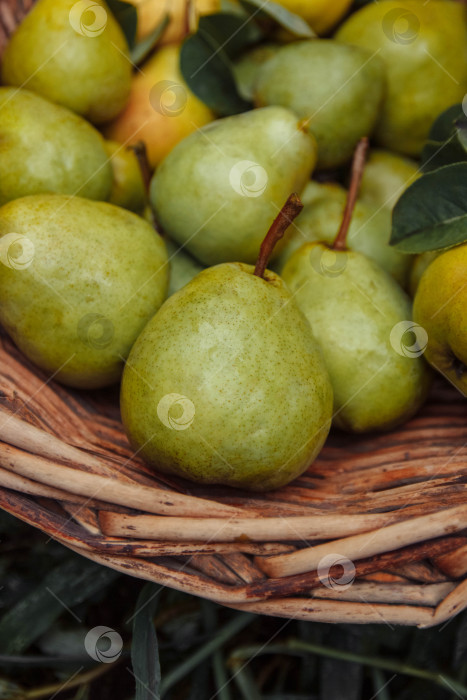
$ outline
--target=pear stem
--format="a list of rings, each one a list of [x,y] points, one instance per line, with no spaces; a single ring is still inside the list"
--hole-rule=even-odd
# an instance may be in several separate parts
[[[253,275],[263,278],[271,255],[276,244],[284,235],[288,227],[303,209],[303,205],[298,195],[293,192],[289,197],[272,224],[261,245],[260,250]]]
[[[332,247],[335,250],[344,250],[346,247],[346,239],[357,199],[364,170],[369,143],[368,137],[363,137],[358,143],[355,149],[352,162],[350,185],[343,217],[339,230]]]
[[[151,177],[151,170],[147,154],[147,150],[146,145],[144,141],[139,141],[127,147],[133,151],[137,159],[143,180],[145,191],[147,197],[149,196],[149,192]]]

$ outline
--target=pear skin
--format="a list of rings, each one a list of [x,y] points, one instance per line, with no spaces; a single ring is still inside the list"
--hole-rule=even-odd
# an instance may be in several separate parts
[[[320,36],[328,33],[339,21],[346,13],[352,4],[352,0],[321,0],[278,0],[278,3],[294,14],[300,16],[305,19],[315,32]]]
[[[126,40],[119,25],[103,0],[93,0],[92,4],[85,0],[39,0],[19,26],[6,47],[2,61],[2,82],[7,85],[22,86],[72,110],[94,123],[99,124],[115,117],[123,108],[129,95],[131,74],[131,67]]]
[[[363,175],[359,193],[359,201],[371,206],[378,208],[383,206],[392,210],[397,201],[404,191],[420,176],[421,172],[417,162],[401,155],[380,149],[373,149],[368,157]]]
[[[428,362],[452,383],[463,395],[467,397],[467,243],[443,252],[433,260],[421,277],[414,299],[414,320],[423,327],[428,335],[428,342],[425,355]]]
[[[253,275],[253,267],[239,263],[226,263],[204,270],[165,303],[146,327],[133,348],[124,371],[121,392],[122,420],[131,444],[148,463],[158,470],[205,484],[221,484],[259,491],[278,488],[302,473],[317,455],[328,433],[332,406],[332,391],[321,354],[309,326],[280,278],[267,270],[264,278]]]
[[[27,90],[0,87],[0,142],[1,146],[0,169],[0,205],[17,198],[32,194],[48,192],[83,196],[90,199],[105,200],[110,194],[112,183],[112,172],[100,133],[83,119],[69,110],[53,103]]]
[[[105,132],[107,138],[127,145],[141,140],[145,143],[149,161],[152,167],[157,166],[179,141],[189,134],[213,120],[214,116],[210,109],[193,94],[185,83],[179,68],[180,52],[180,45],[170,45],[157,50],[133,77],[131,85],[131,92],[126,107],[116,120],[106,127]]]
[[[419,156],[433,122],[439,114],[452,105],[462,101],[467,91],[467,26],[465,4],[449,0],[432,0],[426,3],[415,0],[382,0],[377,3],[371,3],[351,15],[338,30],[336,37],[339,41],[358,46],[379,54],[385,65],[387,76],[387,89],[375,135],[379,144],[388,149],[413,156]]]
[[[430,372],[422,356],[423,348],[414,348],[413,339],[404,337],[412,328],[410,300],[395,281],[375,263],[358,252],[347,250],[335,251],[320,243],[307,243],[294,253],[283,270],[283,278],[310,324],[323,353],[334,391],[334,424],[345,430],[358,433],[391,429],[404,422],[416,413],[425,400],[430,383]]]
[[[12,201],[0,208],[0,322],[18,346],[30,360],[62,383],[79,388],[97,388],[119,381],[125,360],[136,338],[165,299],[168,281],[167,255],[164,243],[147,222],[126,210],[107,203],[60,195],[33,195]]]
[[[165,233],[204,265],[211,265],[229,261],[255,262],[262,239],[290,192],[302,192],[316,161],[316,144],[313,138],[301,128],[301,124],[293,113],[281,107],[269,107],[221,119],[208,125],[187,137],[177,145],[157,169],[151,183],[151,201],[158,221]]]

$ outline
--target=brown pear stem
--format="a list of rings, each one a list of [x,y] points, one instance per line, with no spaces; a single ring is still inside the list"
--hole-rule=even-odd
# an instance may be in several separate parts
[[[127,147],[134,152],[137,159],[143,180],[146,196],[149,197],[149,193],[151,177],[151,169],[148,158],[146,145],[144,141],[139,141]]]
[[[271,255],[276,244],[284,235],[288,227],[303,209],[303,205],[298,195],[293,192],[289,197],[272,224],[261,245],[260,250],[253,275],[263,278],[266,269]]]
[[[364,170],[369,143],[368,137],[363,137],[358,143],[355,149],[352,162],[350,185],[343,217],[339,230],[332,247],[335,250],[344,250],[346,247],[346,239],[357,199]]]

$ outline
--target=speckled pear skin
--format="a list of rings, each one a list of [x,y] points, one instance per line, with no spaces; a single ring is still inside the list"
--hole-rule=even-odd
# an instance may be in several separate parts
[[[378,125],[375,134],[378,143],[388,149],[414,156],[419,155],[433,122],[439,114],[452,105],[462,101],[467,90],[467,12],[463,3],[449,0],[422,2],[418,0],[382,0],[377,3],[370,3],[350,16],[338,30],[336,38],[340,41],[378,52],[385,64],[387,76],[387,89]]]
[[[414,340],[406,340],[402,332],[392,332],[397,323],[411,320],[411,305],[409,299],[396,282],[371,260],[356,251],[331,251],[326,245],[319,243],[307,243],[294,253],[283,270],[283,278],[310,324],[323,353],[334,391],[334,424],[342,429],[357,433],[390,429],[404,422],[414,415],[425,400],[430,382],[430,371],[422,356],[408,357],[403,355],[404,343],[411,346]]]
[[[302,473],[317,455],[328,433],[332,407],[332,391],[321,354],[308,324],[279,277],[267,270],[265,279],[254,276],[252,266],[239,263],[227,263],[204,270],[181,290],[169,298],[146,327],[133,348],[124,372],[121,393],[121,409],[124,426],[132,445],[146,461],[156,469],[202,483],[215,483],[261,491],[278,488]]]
[[[414,320],[424,328],[429,336],[425,355],[429,363],[446,377],[465,397],[467,394],[467,244],[462,244],[443,252],[432,261],[422,276],[417,289],[414,301]]]
[[[0,205],[14,199],[32,194],[48,192],[67,194],[76,194],[91,199],[105,200],[109,196],[112,184],[112,171],[99,132],[83,119],[67,109],[54,104],[27,90],[19,90],[15,88],[0,87]]]
[[[164,242],[144,220],[125,210],[110,204],[59,195],[35,195],[12,201],[0,208],[0,322],[16,343],[29,359],[62,383],[79,388],[97,388],[116,382],[120,377],[125,359],[138,335],[165,299],[168,281],[167,255]]]
[[[307,128],[315,137],[318,144],[318,168],[323,169],[335,167],[345,163],[351,158],[354,148],[361,137],[370,136],[378,118],[383,98],[385,82],[384,66],[381,60],[364,49],[344,45],[329,39],[318,40],[314,39],[290,43],[280,48],[259,70],[256,82],[255,100],[256,106],[281,105],[292,110],[302,119],[307,121]]]
[[[377,208],[383,206],[392,210],[397,201],[405,190],[421,175],[421,170],[417,162],[404,156],[381,149],[373,149],[367,159],[359,190],[359,200],[364,203]]]
[[[285,264],[295,250],[308,241],[322,241],[331,245],[337,235],[345,207],[347,195],[346,189],[334,183],[322,184],[312,181],[305,188],[302,198],[305,207],[287,232],[285,245],[278,259],[272,267],[281,274]],[[391,229],[391,213],[389,209],[374,206],[358,201],[355,207],[347,238],[348,248],[363,253],[379,264],[384,270],[390,274],[405,288],[410,272],[413,256],[401,253],[389,244]]]
[[[129,94],[132,69],[126,40],[120,27],[104,1],[98,0],[88,3],[75,0],[39,0],[21,23],[7,45],[2,57],[2,83],[20,87],[27,84],[28,88],[52,101],[65,106],[95,123],[102,123],[114,117],[123,109]]]
[[[316,161],[316,144],[313,137],[301,130],[297,117],[290,111],[280,107],[272,107],[261,110],[254,110],[210,123],[187,137],[175,147],[158,168],[151,182],[151,200],[157,219],[165,233],[206,266],[229,261],[255,262],[263,237],[291,192],[300,193],[308,180]]]

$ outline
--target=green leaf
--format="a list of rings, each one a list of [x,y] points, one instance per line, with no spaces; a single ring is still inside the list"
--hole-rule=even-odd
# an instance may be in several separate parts
[[[281,5],[271,0],[264,2],[264,0],[240,0],[241,4],[252,16],[260,18],[265,16],[281,26],[296,36],[302,38],[314,38],[316,34],[305,20],[301,17],[289,11]]]
[[[432,126],[421,156],[422,168],[425,172],[431,171],[443,166],[458,162],[467,161],[467,118],[463,111],[461,104],[456,104],[449,108],[436,119]]]
[[[46,632],[55,620],[63,613],[70,614],[68,610],[88,599],[106,587],[120,575],[116,572],[81,558],[74,557],[56,567],[29,593],[18,603],[7,611],[0,621],[0,652],[7,654],[17,654],[25,650],[37,639]]]
[[[145,38],[134,46],[130,53],[131,62],[135,65],[140,65],[147,57],[151,53],[170,22],[170,15],[166,14],[160,24]]]
[[[467,162],[445,166],[423,176],[417,180],[406,190],[398,201],[393,211],[392,230],[390,243],[402,252],[417,253],[450,247],[467,241]]]
[[[107,4],[112,13],[121,27],[131,50],[134,47],[137,28],[137,11],[135,6],[122,0],[107,0]]]
[[[160,690],[161,676],[157,638],[154,626],[153,619],[158,605],[160,588],[154,584],[148,583],[143,587],[136,603],[136,610],[133,623],[133,632],[131,652],[133,671],[136,683],[136,691],[135,700],[160,700]]]
[[[198,30],[195,34],[185,40],[181,48],[180,65],[182,74],[191,91],[218,115],[225,116],[235,114],[251,109],[252,105],[239,95],[233,73],[231,61],[244,50],[258,41],[263,35],[253,22],[245,22],[240,16],[224,13],[205,16],[200,19]]]

